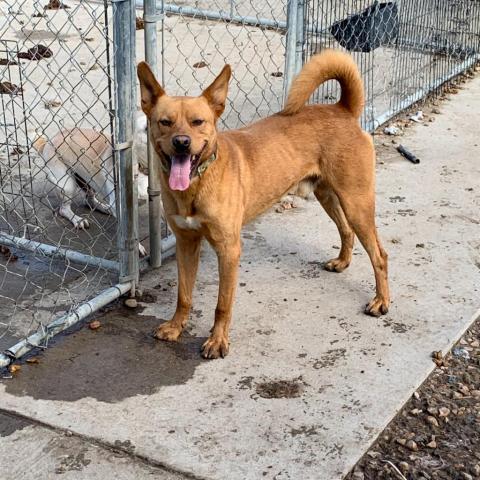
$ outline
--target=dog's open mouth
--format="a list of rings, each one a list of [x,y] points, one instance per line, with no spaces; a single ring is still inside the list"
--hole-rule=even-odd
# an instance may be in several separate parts
[[[199,154],[193,155],[187,153],[170,156],[170,164],[169,185],[172,190],[176,190],[183,191],[189,188],[190,181],[198,165],[202,154],[205,149],[207,144],[206,143]]]
[[[170,157],[171,165],[169,179],[169,185],[172,190],[178,190],[183,191],[189,188],[191,177],[200,158],[200,155],[182,154],[178,154]]]

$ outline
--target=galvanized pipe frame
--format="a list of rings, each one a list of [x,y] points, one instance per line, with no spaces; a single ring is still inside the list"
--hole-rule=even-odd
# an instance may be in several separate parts
[[[94,298],[83,303],[71,311],[57,318],[48,325],[44,327],[40,327],[37,331],[8,349],[4,353],[0,353],[0,368],[6,367],[11,363],[35,348],[44,348],[52,337],[66,330],[95,312],[131,290],[132,286],[132,282],[117,284],[105,290]]]
[[[0,245],[13,248],[24,250],[47,257],[57,258],[87,266],[99,268],[115,272],[119,272],[119,262],[81,253],[74,250],[54,246],[27,239],[28,238],[18,237],[0,232]]]
[[[161,183],[160,179],[161,171],[160,164],[155,158],[155,150],[153,149],[150,140],[150,125],[148,122],[147,129],[148,181],[149,237],[150,252],[149,261],[151,267],[156,268],[161,266],[162,262],[162,245],[161,222],[162,214]],[[144,23],[145,60],[149,65],[156,77],[158,78],[157,55],[157,22],[161,21],[163,26],[164,13],[163,10],[158,14],[157,9],[156,0],[145,0],[143,17]]]
[[[136,100],[136,58],[135,54],[136,40],[136,29],[135,0],[112,0],[112,16],[114,51],[114,76],[116,88],[115,93],[115,120],[114,143],[123,147],[115,149],[115,159],[117,167],[116,196],[116,202],[118,225],[117,239],[120,271],[119,270],[120,283],[132,281],[132,296],[135,291],[135,286],[138,282],[138,247],[139,243],[138,232],[138,193],[137,178],[135,174],[138,170],[133,150],[133,143],[135,124]]]

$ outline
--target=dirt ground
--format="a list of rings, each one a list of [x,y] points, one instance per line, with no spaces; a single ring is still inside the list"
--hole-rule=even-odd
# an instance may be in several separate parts
[[[348,476],[346,480],[404,479],[411,480],[469,480],[480,477],[480,321],[477,321],[444,359],[432,351],[432,361],[436,361],[437,367],[392,421]]]

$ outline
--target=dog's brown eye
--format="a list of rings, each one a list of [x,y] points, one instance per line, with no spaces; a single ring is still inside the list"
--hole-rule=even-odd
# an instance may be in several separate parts
[[[161,121],[160,119],[160,124],[163,126],[169,127],[172,126],[172,121],[171,121],[167,119],[162,119]]]
[[[196,119],[192,121],[192,125],[195,126],[199,126],[203,124],[204,122],[204,120],[200,119]]]

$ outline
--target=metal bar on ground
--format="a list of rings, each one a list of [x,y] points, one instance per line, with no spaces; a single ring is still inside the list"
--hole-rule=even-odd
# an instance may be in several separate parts
[[[11,235],[0,232],[0,245],[12,248],[17,248],[46,256],[70,261],[76,263],[93,267],[98,267],[117,272],[119,271],[119,262],[89,255],[65,248],[53,246],[24,238]]]
[[[127,146],[114,152],[118,168],[116,187],[117,202],[118,238],[119,261],[120,269],[119,274],[120,282],[133,281],[132,290],[138,281],[138,207],[137,180],[134,174],[137,170],[136,160],[133,154],[133,135],[135,126],[136,96],[135,67],[135,0],[125,0],[112,3],[113,13],[113,22],[114,56],[116,93],[115,124],[115,143]]]
[[[149,257],[150,266],[154,268],[160,267],[162,262],[162,233],[161,229],[162,207],[160,175],[161,174],[160,163],[155,160],[155,152],[149,140],[150,136],[150,124],[147,125],[147,133],[148,177],[149,236],[150,258]],[[155,76],[158,78],[157,56],[157,26],[156,22],[158,18],[157,13],[156,0],[144,0],[144,29],[145,59],[151,68]]]
[[[122,283],[113,286],[105,290],[97,296],[92,299],[81,304],[71,311],[59,317],[46,326],[19,342],[2,354],[0,354],[0,368],[8,366],[13,361],[18,359],[36,347],[44,347],[48,340],[59,333],[69,328],[111,302],[130,291],[131,287],[131,283]]]

